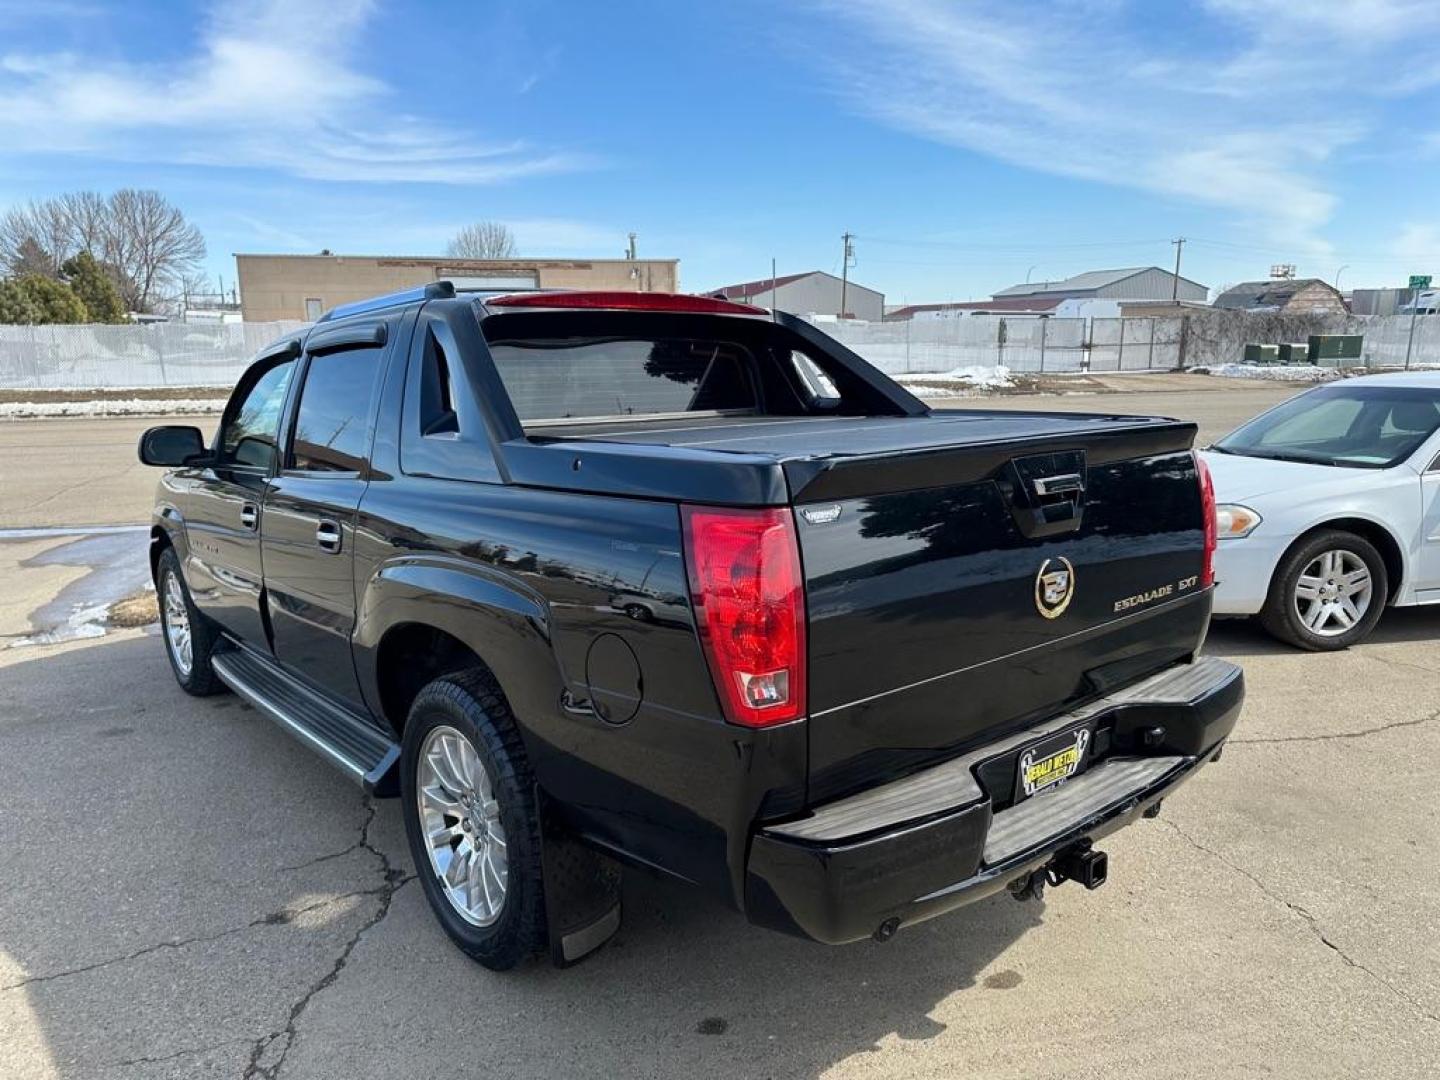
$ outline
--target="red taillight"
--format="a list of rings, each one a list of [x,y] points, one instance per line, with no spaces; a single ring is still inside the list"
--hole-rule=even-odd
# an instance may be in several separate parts
[[[1201,497],[1203,524],[1204,550],[1200,582],[1200,587],[1207,587],[1214,584],[1214,561],[1218,540],[1218,529],[1215,492],[1210,471],[1203,458],[1196,454],[1195,458]]]
[[[767,314],[763,309],[716,298],[678,294],[610,291],[555,291],[509,294],[487,298],[484,303],[490,307],[510,307],[625,310],[691,313],[696,314],[733,314],[759,316]]]
[[[805,710],[806,624],[802,576],[795,527],[787,509],[744,510],[681,506],[688,576],[701,637],[726,717],[733,723],[755,727],[774,725],[802,717]]]

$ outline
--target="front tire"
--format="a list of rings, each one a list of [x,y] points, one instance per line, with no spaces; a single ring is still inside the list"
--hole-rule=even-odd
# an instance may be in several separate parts
[[[507,970],[544,949],[546,938],[539,823],[533,780],[514,718],[492,679],[482,671],[469,671],[442,677],[423,687],[413,703],[405,726],[402,765],[402,805],[407,834],[416,871],[427,898],[443,929],[466,954],[491,970]]]
[[[1260,621],[1266,630],[1281,641],[1309,651],[1333,651],[1346,648],[1367,637],[1379,620],[1388,597],[1388,576],[1383,558],[1369,541],[1353,533],[1326,529],[1311,536],[1288,553],[1275,573]]]
[[[172,671],[182,689],[193,696],[208,696],[226,689],[211,667],[211,654],[219,634],[212,623],[196,609],[182,574],[179,561],[174,549],[168,547],[162,552],[157,565],[156,584],[162,634]]]

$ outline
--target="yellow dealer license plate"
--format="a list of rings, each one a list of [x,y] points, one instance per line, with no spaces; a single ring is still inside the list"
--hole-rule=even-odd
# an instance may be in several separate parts
[[[1014,801],[1018,802],[1053,787],[1074,776],[1084,768],[1092,739],[1092,732],[1087,726],[1046,738],[1022,750],[1018,759]]]

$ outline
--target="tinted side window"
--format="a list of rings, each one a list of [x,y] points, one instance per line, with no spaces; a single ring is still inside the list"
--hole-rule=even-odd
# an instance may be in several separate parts
[[[295,368],[295,361],[290,360],[275,365],[259,375],[247,391],[228,407],[221,438],[221,462],[252,466],[269,469],[274,462],[282,409],[289,383]]]
[[[355,472],[364,470],[369,446],[371,409],[379,367],[384,351],[378,348],[344,350],[311,357],[301,394],[296,420],[291,466],[298,470]]]

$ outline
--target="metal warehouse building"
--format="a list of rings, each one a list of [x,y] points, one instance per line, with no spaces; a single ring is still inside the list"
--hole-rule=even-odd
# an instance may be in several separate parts
[[[884,315],[884,294],[878,291],[821,271],[810,271],[742,283],[711,290],[707,295],[772,308],[796,314],[842,315],[842,293],[845,317],[880,322]]]
[[[1172,300],[1204,302],[1208,297],[1208,287],[1155,266],[1089,271],[1060,281],[1018,284],[993,293],[994,300],[1026,297],[1033,298],[1135,300]]]
[[[570,289],[678,292],[678,259],[647,260],[613,259],[520,259],[485,260],[427,257],[255,254],[235,254],[243,320],[259,322],[296,319],[312,320],[337,305],[444,279],[453,280],[458,287],[509,289],[558,288]]]

